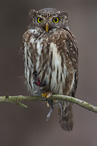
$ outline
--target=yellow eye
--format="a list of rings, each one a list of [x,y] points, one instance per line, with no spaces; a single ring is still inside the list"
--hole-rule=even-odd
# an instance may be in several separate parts
[[[38,16],[37,21],[38,23],[42,23],[43,19],[39,17]]]
[[[59,21],[59,18],[53,18],[53,22],[56,23],[60,22]]]

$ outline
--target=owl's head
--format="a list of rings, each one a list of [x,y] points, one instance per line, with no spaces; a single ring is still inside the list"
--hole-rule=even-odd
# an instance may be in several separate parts
[[[54,8],[46,8],[42,9],[38,11],[34,10],[30,10],[29,15],[29,16],[31,20],[30,28],[31,27],[38,27],[43,29],[47,32],[49,32],[49,30],[51,30],[55,28],[66,28],[68,23],[68,16],[67,12],[61,11],[59,11]]]

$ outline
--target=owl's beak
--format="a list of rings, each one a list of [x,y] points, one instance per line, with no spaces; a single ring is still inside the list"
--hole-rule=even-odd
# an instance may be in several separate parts
[[[49,25],[50,24],[46,23],[45,28],[46,32],[50,31],[49,30]]]

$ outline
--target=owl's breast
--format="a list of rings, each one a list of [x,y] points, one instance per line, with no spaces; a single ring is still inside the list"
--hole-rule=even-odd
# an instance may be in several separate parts
[[[47,90],[52,92],[55,93],[63,94],[65,90],[63,89],[65,88],[68,76],[68,71],[69,73],[67,66],[65,52],[66,52],[65,39],[65,34],[63,34],[63,32],[58,31],[57,33],[56,31],[54,32],[49,34],[45,34],[40,37],[42,38],[37,39],[37,46],[36,44],[37,54],[36,69],[38,73],[39,79],[44,83],[45,81]],[[71,86],[72,80],[71,83],[67,86]],[[72,78],[74,77],[71,74]],[[72,71],[73,73],[73,70]]]
[[[26,54],[26,64],[25,75],[27,79],[28,85],[29,87],[34,89],[35,88],[41,89],[55,93],[64,94],[66,93],[67,95],[67,89],[65,92],[65,88],[68,81],[68,93],[73,89],[69,89],[72,88],[74,83],[73,69],[72,66],[70,68],[71,72],[70,74],[67,66],[66,55],[67,47],[66,49],[65,39],[66,35],[64,31],[62,30],[53,30],[52,32],[48,33],[42,33],[36,39],[35,35],[31,35],[31,36],[29,39],[29,46],[27,45],[25,50]],[[68,79],[69,78],[71,79]]]

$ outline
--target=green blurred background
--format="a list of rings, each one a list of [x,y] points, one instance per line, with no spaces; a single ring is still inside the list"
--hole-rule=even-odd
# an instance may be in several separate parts
[[[37,10],[42,8],[49,7],[54,7],[59,10],[63,10],[68,11],[71,29],[77,40],[79,49],[79,83],[77,92],[76,97],[87,101],[92,104],[97,105],[97,1],[95,0],[34,0],[36,1],[30,0],[1,0],[0,3],[0,95],[17,95],[21,94],[26,95],[31,95],[27,91],[26,87],[24,83],[23,60],[22,53],[19,53],[20,48],[21,44],[22,35],[26,29],[29,22],[28,11],[33,8]],[[25,110],[14,104],[0,103],[0,146],[97,146],[97,114],[88,111],[76,105],[73,105],[74,117],[74,127],[72,132],[65,132],[59,127],[58,121],[57,110],[55,109],[51,117],[50,121],[46,122],[46,115],[49,110],[46,106],[45,102],[27,102],[29,108]]]

